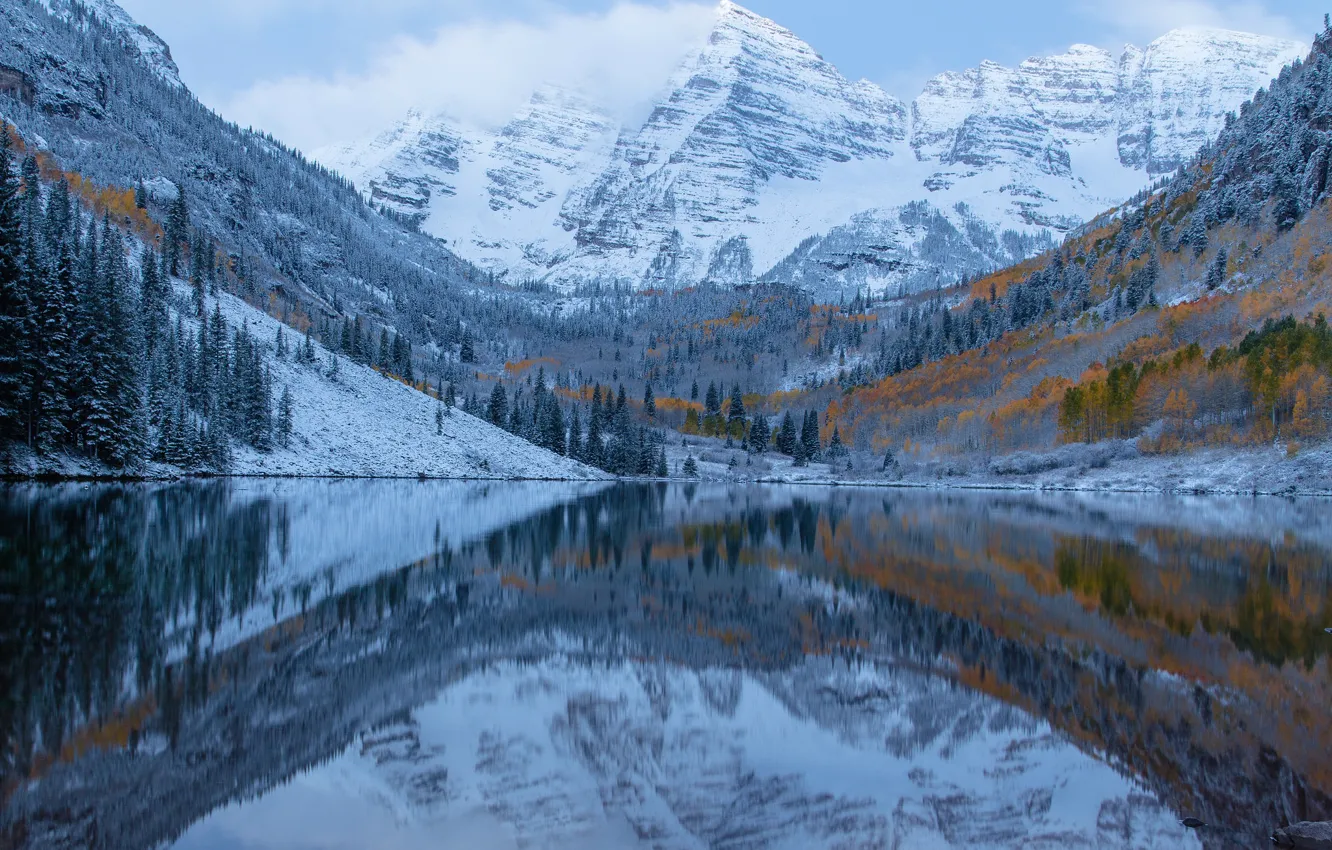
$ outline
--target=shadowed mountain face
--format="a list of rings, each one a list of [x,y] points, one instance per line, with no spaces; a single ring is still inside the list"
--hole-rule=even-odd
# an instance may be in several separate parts
[[[1138,497],[1006,496],[767,488],[485,486],[391,482],[244,483],[160,487],[10,488],[0,493],[2,847],[360,847],[1105,847],[1252,846],[1282,822],[1332,816],[1328,650],[1321,626],[1332,612],[1332,525],[1322,504]],[[1214,824],[1194,840],[1176,822],[1186,814]]]

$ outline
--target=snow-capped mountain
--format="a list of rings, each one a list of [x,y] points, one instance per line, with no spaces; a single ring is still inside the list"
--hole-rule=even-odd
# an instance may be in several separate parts
[[[919,288],[1011,262],[1131,195],[1157,175],[1176,169],[1224,125],[1225,116],[1306,49],[1296,42],[1217,30],[1175,30],[1143,49],[1129,46],[1119,55],[1084,45],[1008,68],[988,62],[971,71],[943,73],[909,106],[868,81],[850,82],[792,32],[724,0],[709,38],[679,66],[642,124],[622,125],[586,96],[547,87],[501,129],[468,127],[445,116],[415,114],[377,139],[318,152],[317,158],[349,176],[373,200],[412,216],[464,256],[512,280],[539,279],[566,287],[593,280],[626,282],[639,287],[674,287],[709,280],[736,285],[767,273],[818,291]]]

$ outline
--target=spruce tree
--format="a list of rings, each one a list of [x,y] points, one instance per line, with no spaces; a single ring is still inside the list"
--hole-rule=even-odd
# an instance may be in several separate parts
[[[50,452],[68,443],[71,416],[69,364],[73,354],[68,310],[70,303],[68,262],[66,258],[54,271],[42,275],[35,308],[35,331],[31,338],[29,355],[33,366],[30,387],[32,393],[31,428],[32,447],[40,453]]]
[[[497,384],[492,391],[488,411],[489,421],[497,427],[506,428],[509,422],[508,399],[504,388],[501,384]]]
[[[28,302],[23,287],[23,244],[18,181],[13,173],[12,141],[6,127],[0,125],[0,438],[24,439],[26,435],[22,426],[22,414],[25,398],[25,340],[28,327]]]
[[[737,382],[733,387],[729,405],[727,429],[729,435],[735,437],[743,436],[744,425],[746,417],[746,411],[740,386]]]
[[[757,454],[766,453],[771,437],[770,429],[766,417],[759,415],[754,418],[749,432],[748,445],[750,450]]]
[[[813,411],[809,411],[805,417],[800,438],[806,459],[813,460],[819,456],[821,449],[819,433],[818,415]]]
[[[583,461],[589,465],[600,468],[604,466],[604,444],[601,425],[601,417],[595,413],[590,417]],[[594,402],[600,401],[594,398]]]
[[[849,452],[843,444],[840,434],[840,428],[835,425],[826,455],[830,461],[841,459],[848,456]]]
[[[791,413],[789,409],[784,415],[777,437],[777,447],[778,451],[789,456],[795,456],[797,446],[800,442],[800,436]]]
[[[190,237],[190,218],[184,185],[177,182],[177,195],[171,206],[165,227],[164,262],[170,275],[177,278],[181,275],[181,267],[182,251]]]
[[[709,383],[705,401],[705,416],[712,417],[719,415],[721,411],[721,403],[717,388],[714,383]]]
[[[292,398],[289,386],[285,386],[279,404],[277,435],[279,445],[284,448],[290,448],[293,431],[293,421]]]
[[[1216,289],[1225,282],[1229,259],[1227,249],[1223,247],[1218,250],[1217,255],[1209,266],[1206,278],[1206,286],[1209,291]]]
[[[150,356],[157,351],[166,333],[168,320],[167,292],[158,272],[158,262],[154,252],[146,247],[142,254],[140,272],[140,318],[146,354]]]

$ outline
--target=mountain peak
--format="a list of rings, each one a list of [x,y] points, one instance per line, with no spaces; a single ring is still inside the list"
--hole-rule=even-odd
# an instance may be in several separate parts
[[[729,0],[722,0],[718,7],[717,22],[712,32],[710,45],[759,42],[773,49],[822,61],[822,57],[809,45],[794,33],[774,21],[752,11]]]
[[[671,75],[642,123],[622,124],[575,92],[544,89],[498,134],[425,132],[418,143],[380,145],[348,169],[358,182],[423,222],[426,232],[452,239],[462,254],[494,272],[571,287],[595,278],[665,288],[707,281],[740,283],[775,266],[812,235],[828,234],[829,267],[852,271],[813,275],[861,291],[939,278],[939,258],[913,254],[912,240],[963,240],[944,231],[953,226],[977,237],[978,252],[1002,235],[1015,260],[1141,188],[1151,175],[1174,170],[1220,129],[1227,111],[1234,109],[1300,52],[1282,40],[1202,29],[1169,33],[1145,49],[1129,48],[1119,55],[1087,43],[1008,67],[992,62],[934,78],[909,108],[870,81],[851,82],[795,33],[731,0],[720,0],[709,36]],[[992,260],[983,258],[967,269],[949,267],[948,274],[981,270]]]
[[[1155,57],[1165,55],[1184,66],[1228,59],[1238,56],[1252,69],[1264,68],[1269,77],[1275,77],[1283,66],[1296,57],[1303,57],[1309,49],[1309,44],[1284,38],[1211,27],[1185,27],[1173,29],[1151,42],[1143,50],[1127,45],[1125,55],[1143,55],[1149,62]]]

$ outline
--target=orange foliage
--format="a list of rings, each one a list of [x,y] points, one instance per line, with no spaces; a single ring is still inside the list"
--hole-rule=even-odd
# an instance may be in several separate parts
[[[555,359],[547,357],[531,358],[519,361],[505,362],[505,372],[510,377],[520,377],[528,371],[539,366],[544,367],[548,366],[555,370],[560,365]]]

